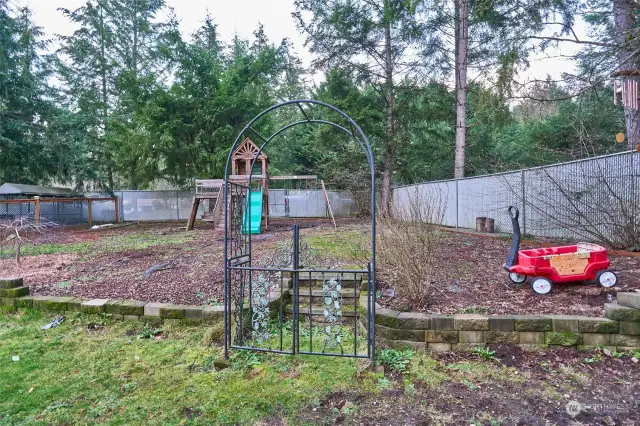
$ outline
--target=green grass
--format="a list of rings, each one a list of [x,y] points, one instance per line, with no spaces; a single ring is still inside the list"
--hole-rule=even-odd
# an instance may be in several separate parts
[[[319,256],[343,261],[348,263],[346,267],[361,268],[365,259],[369,259],[370,255],[370,234],[359,230],[357,231],[346,231],[306,237],[304,239],[314,251],[315,249]]]
[[[513,368],[482,360],[451,363],[432,359],[423,352],[410,353],[402,363],[404,372],[401,378],[381,376],[370,371],[358,373],[363,366],[353,359],[302,355],[295,356],[239,351],[232,352],[230,368],[220,371],[214,370],[214,363],[221,358],[222,348],[210,343],[220,340],[221,325],[200,326],[166,322],[159,327],[136,322],[113,321],[106,316],[71,315],[58,327],[42,333],[40,326],[50,321],[54,315],[28,310],[15,313],[6,308],[0,309],[0,424],[167,424],[269,424],[271,416],[292,420],[321,403],[327,395],[338,392],[378,395],[386,389],[404,389],[407,394],[415,393],[417,383],[435,390],[455,381],[474,390],[487,381],[521,383],[527,379],[522,375],[514,374]],[[309,342],[309,333],[303,329],[301,333],[301,349]],[[353,344],[353,335],[345,329],[344,344]],[[89,321],[105,327],[95,331],[87,331]],[[313,333],[314,342],[322,342],[320,334]],[[278,336],[272,335],[272,346],[278,345]],[[285,336],[285,346],[290,345],[291,334]]]
[[[22,256],[33,256],[51,254],[84,254],[84,256],[89,257],[108,252],[112,252],[136,250],[142,250],[155,245],[183,244],[194,240],[195,236],[193,233],[181,232],[170,233],[163,235],[150,231],[136,232],[107,237],[94,241],[64,244],[26,244],[22,246],[21,251]],[[10,248],[3,250],[0,254],[0,258],[14,257],[15,253],[15,249]]]
[[[260,365],[249,368],[233,368],[217,372],[213,370],[213,360],[220,357],[222,349],[205,345],[208,327],[167,324],[162,325],[165,338],[161,340],[136,338],[144,324],[119,322],[108,323],[103,330],[91,332],[85,330],[90,318],[83,316],[68,319],[60,326],[46,332],[40,331],[39,326],[49,321],[50,317],[34,311],[23,311],[19,314],[0,313],[0,399],[0,424],[69,424],[102,422],[124,424],[248,424],[271,415],[290,416],[306,404],[317,403],[325,394],[350,388],[355,381],[356,361],[349,359],[306,356],[258,355]],[[19,356],[19,362],[11,362],[13,355]]]

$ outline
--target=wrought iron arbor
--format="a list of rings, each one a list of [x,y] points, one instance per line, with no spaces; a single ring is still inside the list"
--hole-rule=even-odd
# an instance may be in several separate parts
[[[277,104],[263,111],[250,121],[238,135],[230,150],[225,169],[224,206],[225,235],[224,240],[225,275],[224,302],[224,328],[225,358],[230,348],[289,354],[313,354],[375,359],[375,259],[376,237],[375,208],[375,165],[370,143],[360,127],[345,113],[332,105],[314,100],[293,100]],[[364,269],[337,269],[323,263],[301,238],[298,225],[293,225],[291,241],[279,247],[267,261],[259,262],[252,258],[251,232],[247,220],[251,215],[250,192],[260,180],[253,177],[253,159],[248,176],[240,178],[230,174],[231,155],[247,132],[252,132],[263,141],[258,154],[275,138],[289,129],[304,124],[313,124],[330,126],[343,132],[358,143],[368,162],[371,182],[371,256]],[[265,138],[253,126],[267,114],[284,107],[297,108],[304,119],[289,123]],[[343,124],[312,118],[315,112],[322,109],[344,120]]]

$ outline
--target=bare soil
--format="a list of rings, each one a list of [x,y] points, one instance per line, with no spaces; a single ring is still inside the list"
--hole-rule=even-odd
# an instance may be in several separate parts
[[[411,375],[384,372],[390,382],[379,394],[361,391],[334,393],[317,405],[304,410],[297,421],[307,424],[382,425],[585,425],[640,425],[640,367],[628,354],[618,358],[600,354],[591,354],[568,349],[524,352],[519,346],[493,346],[496,358],[485,362],[493,367],[498,366],[491,374],[484,374],[476,365],[468,370],[464,369],[480,359],[476,354],[448,353],[435,358],[440,362],[435,370],[447,375],[448,379],[435,386],[426,385]],[[568,412],[567,405],[571,402],[580,404],[578,412]]]
[[[508,238],[444,230],[437,252],[432,253],[436,258],[434,276],[440,280],[430,284],[430,303],[426,306],[414,306],[409,295],[403,292],[402,283],[380,283],[383,297],[378,302],[384,306],[403,311],[417,311],[448,314],[459,313],[503,314],[525,314],[530,313],[602,316],[604,303],[615,301],[617,292],[640,290],[640,257],[609,256],[612,263],[611,269],[618,273],[618,283],[615,288],[605,289],[592,282],[557,283],[549,295],[536,295],[528,283],[517,285],[511,283],[503,266],[512,241]],[[548,241],[526,241],[521,248],[533,248],[565,244],[568,242]]]
[[[57,230],[34,242],[35,245],[54,244],[63,252],[68,245],[88,242],[94,243],[86,252],[49,254],[23,257],[21,266],[17,267],[12,258],[0,259],[0,270],[3,276],[23,276],[33,295],[51,295],[93,298],[129,299],[180,304],[213,304],[222,302],[223,288],[223,231],[209,226],[205,223],[199,224],[196,229],[187,233],[179,223],[150,223],[94,230],[76,228]],[[267,256],[282,242],[291,238],[291,229],[293,222],[273,223],[268,232],[253,237],[252,248],[256,258]],[[298,223],[305,234],[311,234],[317,230],[334,229],[327,220],[303,220]],[[129,249],[138,237],[158,240],[148,247]],[[151,266],[169,264],[169,269],[158,270],[145,279],[144,274]],[[354,221],[346,220],[341,224],[346,225]],[[186,234],[188,241],[181,242]]]
[[[33,243],[37,246],[55,244],[57,253],[23,257],[22,266],[17,268],[12,258],[0,259],[0,274],[23,276],[32,294],[63,295],[91,298],[132,299],[183,304],[208,304],[221,302],[223,292],[223,231],[201,224],[187,234],[180,223],[155,223],[94,230],[75,228],[58,230]],[[458,232],[444,232],[436,254],[437,258],[435,276],[440,278],[430,286],[430,303],[426,306],[412,306],[410,295],[405,294],[401,282],[389,283],[384,281],[385,271],[379,271],[378,285],[382,295],[379,301],[382,305],[403,311],[420,311],[434,313],[449,313],[517,314],[534,313],[574,314],[602,316],[604,303],[613,301],[617,292],[640,290],[640,257],[610,256],[613,268],[619,275],[619,283],[614,289],[604,289],[593,283],[556,284],[550,296],[535,295],[527,284],[518,286],[511,284],[502,266],[511,244],[508,238],[490,237]],[[303,237],[321,236],[330,256],[342,256],[339,260],[331,259],[331,265],[353,262],[349,249],[344,247],[351,235],[368,233],[368,223],[354,219],[339,221],[337,230],[326,219],[298,221]],[[290,238],[293,221],[272,222],[268,232],[255,236],[252,245],[256,259],[268,258],[279,245]],[[169,263],[170,269],[160,270],[145,279],[144,272],[153,266]],[[559,242],[539,242],[523,244],[523,248],[552,245]],[[88,242],[88,247],[73,251],[67,248]],[[151,241],[148,245],[135,246],[138,240]]]

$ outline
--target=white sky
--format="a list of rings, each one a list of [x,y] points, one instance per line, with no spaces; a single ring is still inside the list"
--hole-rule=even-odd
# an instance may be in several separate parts
[[[166,0],[167,5],[173,8],[178,18],[183,36],[189,36],[199,27],[208,12],[218,26],[220,37],[223,41],[230,41],[236,32],[241,38],[251,38],[260,21],[264,26],[265,33],[272,42],[278,43],[284,38],[291,40],[296,51],[306,68],[313,59],[304,46],[304,38],[299,34],[291,14],[294,10],[293,0]],[[33,10],[35,22],[43,28],[48,37],[56,34],[69,35],[76,28],[68,22],[57,9],[60,8],[75,9],[82,6],[86,0],[13,0],[17,4],[29,6]],[[574,68],[573,63],[564,59],[546,59],[547,56],[557,56],[561,51],[549,51],[544,55],[531,59],[531,67],[517,79],[521,81],[533,78],[544,79],[548,74],[555,79],[559,79],[562,72],[573,72]],[[561,53],[568,55],[577,51],[577,45],[564,43]],[[585,32],[581,24],[575,28],[580,38]],[[316,83],[320,76],[315,76]]]

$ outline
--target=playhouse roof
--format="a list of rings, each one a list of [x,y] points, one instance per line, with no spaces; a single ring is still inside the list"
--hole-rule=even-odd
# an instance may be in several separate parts
[[[259,147],[248,137],[244,139],[244,140],[233,153],[232,156],[233,159],[251,159],[255,158],[259,151],[260,153],[257,157],[259,159],[268,159],[267,155],[263,152],[260,151]]]
[[[73,190],[66,188],[50,187],[46,187],[34,185],[20,184],[10,183],[6,183],[0,186],[0,195],[14,195],[37,196],[46,196],[61,197],[70,195]]]

